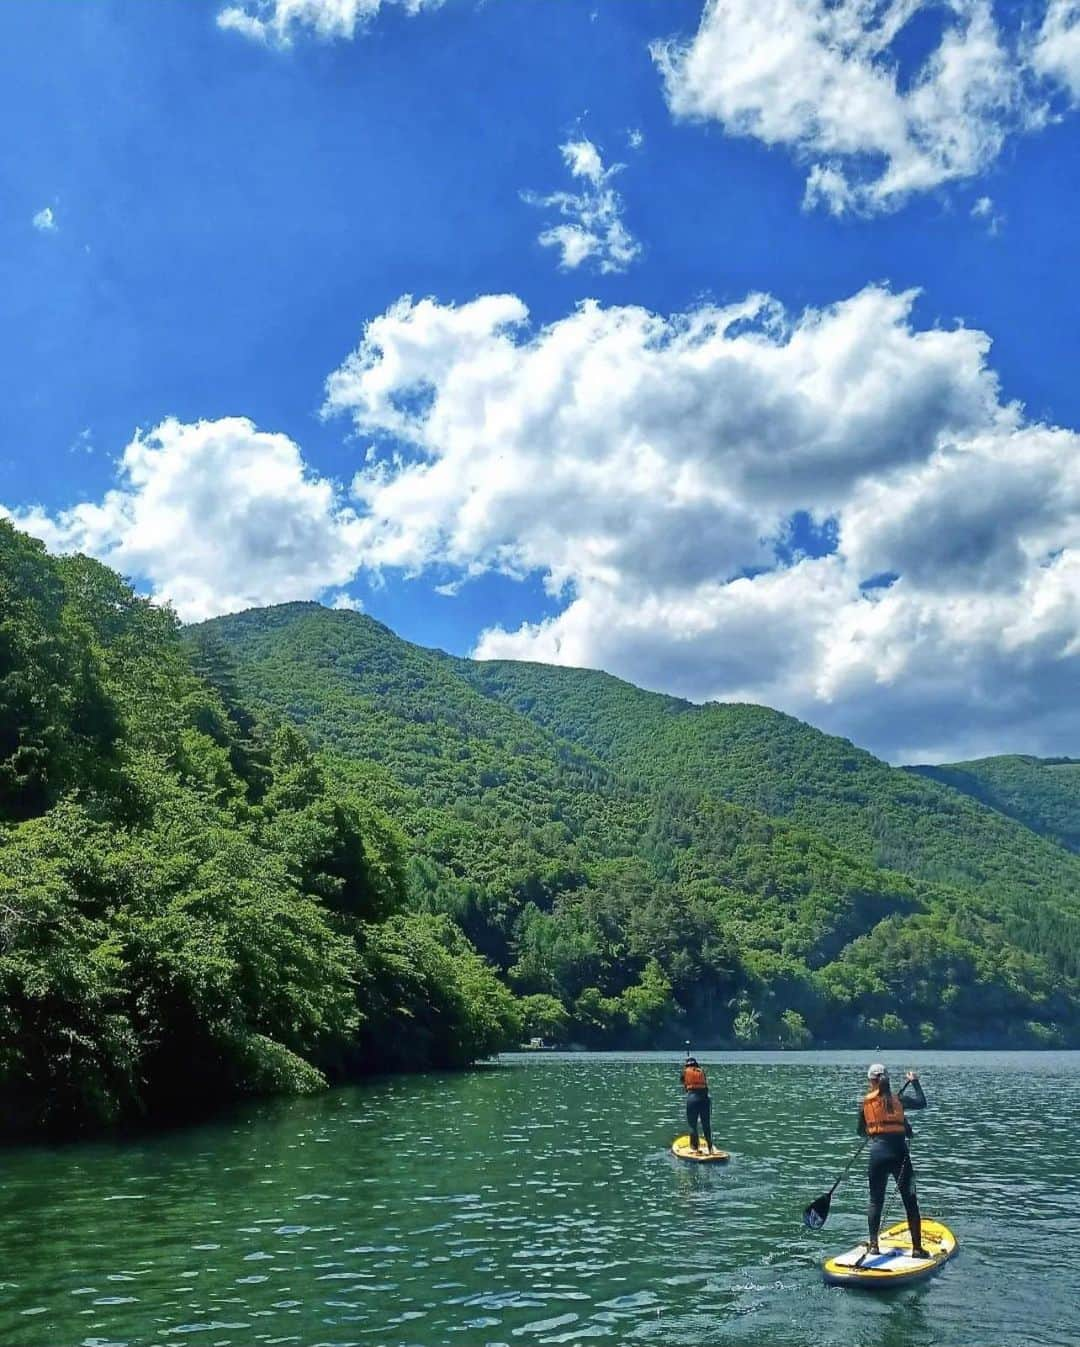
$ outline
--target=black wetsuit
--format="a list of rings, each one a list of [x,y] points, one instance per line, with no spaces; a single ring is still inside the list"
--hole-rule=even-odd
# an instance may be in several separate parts
[[[869,1194],[868,1225],[871,1244],[877,1243],[888,1180],[891,1175],[895,1179],[905,1210],[914,1248],[921,1248],[921,1214],[918,1203],[916,1182],[907,1142],[911,1129],[905,1118],[906,1135],[888,1134],[873,1137],[870,1142],[868,1166]],[[920,1083],[913,1080],[906,1089],[902,1102],[905,1112],[925,1109],[927,1102]],[[859,1135],[867,1135],[864,1111],[860,1105],[857,1128]]]
[[[711,1103],[707,1085],[701,1089],[692,1089],[687,1091],[685,1101],[687,1122],[690,1135],[691,1148],[697,1149],[699,1145],[699,1128],[708,1147],[712,1149],[711,1116]],[[685,1077],[681,1077],[681,1083]]]

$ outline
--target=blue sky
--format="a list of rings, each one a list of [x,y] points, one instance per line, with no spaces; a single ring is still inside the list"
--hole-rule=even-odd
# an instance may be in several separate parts
[[[989,6],[988,0],[824,5],[793,70],[811,80],[798,101],[778,47],[771,76],[758,78],[747,0],[722,0],[704,21],[700,3],[486,1],[379,5],[351,30],[319,31],[349,0],[252,0],[236,9],[264,31],[220,24],[221,3],[10,2],[0,69],[5,138],[0,167],[0,283],[5,396],[0,401],[0,504],[53,547],[94,551],[190,616],[293,597],[358,604],[408,638],[455,651],[590,663],[688,696],[766,700],[899,759],[996,751],[1080,752],[1076,711],[1079,380],[1078,267],[1080,28],[1074,0]],[[712,342],[679,329],[754,294],[772,297]],[[566,224],[601,236],[579,264],[539,236]],[[636,254],[607,266],[603,229],[614,218]],[[356,351],[359,364],[327,402],[326,381]],[[514,297],[495,317],[469,307],[485,296]],[[935,84],[934,63],[952,42],[959,59]],[[970,70],[979,100],[949,101]],[[661,328],[645,332],[624,316],[645,310]],[[772,29],[783,34],[790,0],[777,0]],[[681,39],[666,59],[653,43]]]

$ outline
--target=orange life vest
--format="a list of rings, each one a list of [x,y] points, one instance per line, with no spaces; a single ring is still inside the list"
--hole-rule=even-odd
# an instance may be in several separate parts
[[[684,1068],[682,1075],[683,1084],[686,1091],[704,1090],[708,1088],[705,1072],[699,1066],[689,1066]]]
[[[868,1136],[873,1137],[885,1135],[904,1135],[906,1131],[903,1104],[895,1093],[883,1094],[878,1091],[872,1091],[865,1096],[862,1107]]]

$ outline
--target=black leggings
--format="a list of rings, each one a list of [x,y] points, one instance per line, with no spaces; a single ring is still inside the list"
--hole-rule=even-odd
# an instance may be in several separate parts
[[[886,1191],[889,1178],[894,1177],[903,1202],[914,1249],[921,1247],[921,1215],[917,1199],[917,1189],[914,1172],[906,1145],[902,1149],[877,1145],[871,1145],[868,1170],[869,1188],[868,1227],[871,1242],[876,1242],[879,1234]]]
[[[699,1125],[707,1145],[712,1148],[711,1119],[711,1103],[708,1093],[690,1090],[686,1099],[686,1114],[690,1135],[691,1146],[696,1149],[699,1144]]]

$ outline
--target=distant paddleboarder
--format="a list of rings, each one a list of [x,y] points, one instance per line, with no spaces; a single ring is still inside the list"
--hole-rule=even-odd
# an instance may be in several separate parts
[[[922,1247],[922,1220],[917,1198],[916,1182],[907,1140],[913,1133],[905,1114],[905,1106],[897,1094],[892,1093],[887,1067],[881,1063],[872,1063],[867,1072],[869,1087],[860,1107],[857,1133],[870,1139],[868,1172],[869,1188],[868,1224],[869,1234],[868,1255],[880,1253],[878,1241],[887,1184],[890,1176],[895,1178],[907,1216],[912,1245],[912,1256],[916,1258],[932,1257]],[[906,1103],[909,1110],[923,1109],[928,1105],[916,1072],[910,1071],[905,1076],[912,1092]]]
[[[711,1105],[706,1074],[693,1056],[687,1056],[681,1075],[681,1083],[686,1094],[686,1114],[690,1137],[690,1148],[697,1153],[700,1149],[699,1129],[703,1135],[708,1153],[714,1152],[711,1129]]]

